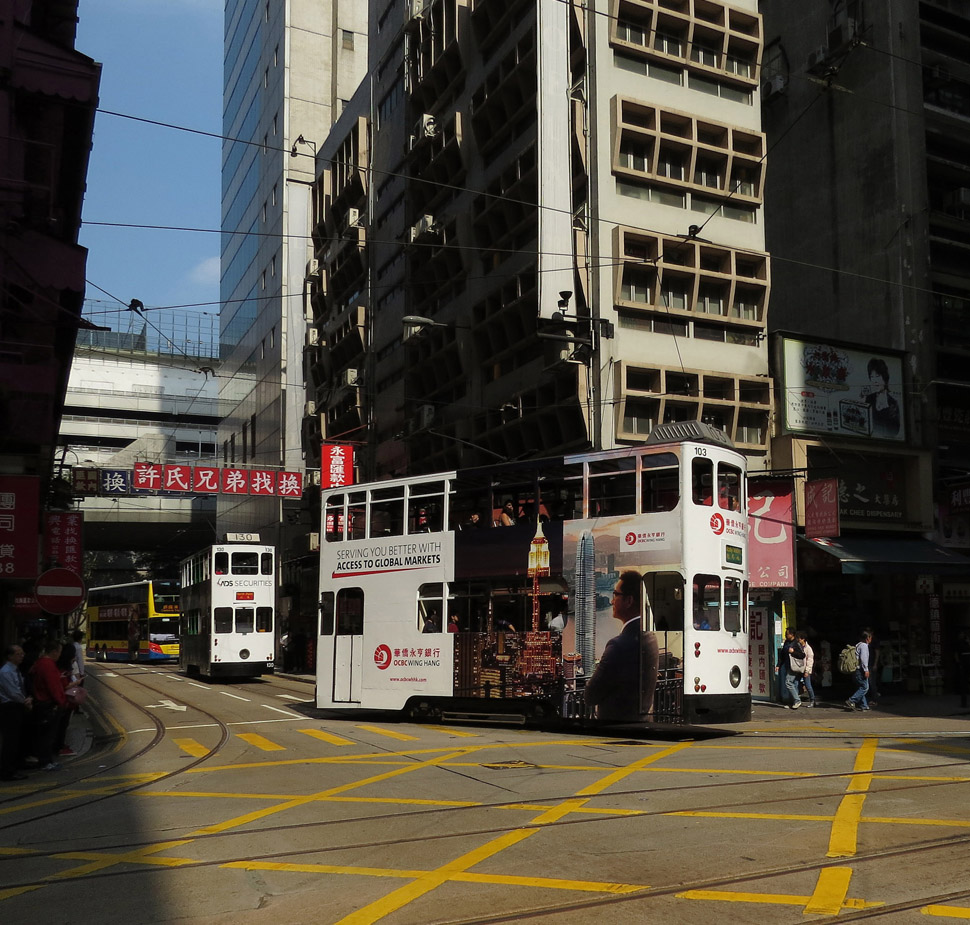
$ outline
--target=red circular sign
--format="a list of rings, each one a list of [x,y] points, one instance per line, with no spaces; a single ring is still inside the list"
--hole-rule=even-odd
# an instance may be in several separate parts
[[[723,516],[716,512],[710,519],[710,525],[712,530],[716,535],[720,535],[724,532],[725,526],[725,522]]]
[[[54,568],[41,573],[35,584],[35,596],[40,607],[48,613],[56,615],[64,615],[69,613],[81,604],[85,595],[85,586],[80,576],[72,570],[64,568]]]

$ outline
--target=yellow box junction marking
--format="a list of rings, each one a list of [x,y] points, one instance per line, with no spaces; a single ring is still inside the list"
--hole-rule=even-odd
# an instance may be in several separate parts
[[[316,729],[302,729],[297,731],[306,735],[326,742],[332,745],[340,746],[355,745],[353,741],[332,733]]]
[[[210,750],[195,740],[190,738],[174,738],[173,741],[182,751],[194,757],[202,757],[208,754]]]
[[[252,733],[240,733],[236,736],[249,744],[254,746],[264,751],[284,751],[284,747],[273,742],[258,734]]]
[[[401,741],[417,741],[418,737],[398,732],[394,730],[386,729],[378,726],[370,725],[358,725],[358,728]]]

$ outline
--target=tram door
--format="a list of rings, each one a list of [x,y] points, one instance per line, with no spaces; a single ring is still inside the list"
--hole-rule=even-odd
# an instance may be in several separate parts
[[[333,702],[360,703],[363,645],[364,590],[357,588],[340,589],[336,596],[336,631],[334,637],[333,680]]]

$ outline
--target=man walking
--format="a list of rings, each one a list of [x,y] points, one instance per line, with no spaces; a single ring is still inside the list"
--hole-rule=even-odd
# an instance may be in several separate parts
[[[854,673],[857,689],[851,697],[845,701],[845,709],[850,710],[870,710],[866,696],[869,689],[869,644],[872,638],[872,632],[867,629],[862,632],[860,640],[855,647],[858,658],[858,665]]]

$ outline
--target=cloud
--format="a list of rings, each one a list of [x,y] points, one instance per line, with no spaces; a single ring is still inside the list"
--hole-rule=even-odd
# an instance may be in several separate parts
[[[207,285],[218,284],[220,281],[220,259],[217,255],[205,259],[199,263],[190,271],[189,276],[190,281],[202,285]]]

